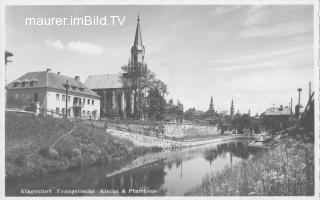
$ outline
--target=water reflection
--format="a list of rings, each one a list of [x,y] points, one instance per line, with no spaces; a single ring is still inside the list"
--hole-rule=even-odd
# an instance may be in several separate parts
[[[145,195],[152,196],[175,195],[183,195],[197,185],[201,184],[204,177],[208,174],[216,173],[222,170],[227,166],[231,166],[242,160],[250,158],[252,154],[248,149],[248,141],[237,141],[217,145],[213,145],[201,147],[182,152],[175,152],[171,158],[163,159],[154,163],[107,178],[104,176],[109,172],[105,166],[92,167],[84,170],[71,171],[55,175],[51,175],[37,180],[22,180],[12,183],[6,183],[6,191],[7,195],[19,195],[20,188],[28,188],[32,189],[47,188],[51,188],[55,192],[55,188],[72,189],[93,189],[97,191],[94,195],[104,196],[109,195],[128,195],[133,196],[137,195],[141,196]],[[144,189],[153,190],[153,192],[145,194],[144,193],[136,194],[127,192],[131,189],[141,190]],[[119,194],[106,194],[98,192],[102,189],[111,190],[118,190]],[[122,192],[125,188],[126,192]]]
[[[225,153],[230,153],[230,161],[232,164],[232,157],[234,156],[245,160],[249,158],[251,154],[252,153],[248,151],[248,142],[246,141],[238,142],[237,140],[236,142],[217,145],[217,148],[210,149],[205,151],[204,154],[205,159],[211,164],[218,156],[225,156]]]

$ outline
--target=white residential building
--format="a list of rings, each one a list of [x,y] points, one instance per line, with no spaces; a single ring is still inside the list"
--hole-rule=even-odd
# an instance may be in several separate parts
[[[68,117],[97,118],[100,116],[100,96],[85,86],[80,80],[79,75],[74,78],[62,75],[59,73],[53,73],[49,68],[45,71],[35,72],[30,72],[20,77],[6,86],[7,94],[7,107],[15,107],[22,108],[26,110],[33,110],[44,115],[51,115],[55,117],[61,117],[68,114]]]

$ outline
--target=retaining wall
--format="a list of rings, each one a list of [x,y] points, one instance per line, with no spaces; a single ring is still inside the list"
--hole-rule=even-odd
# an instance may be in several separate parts
[[[190,134],[217,134],[219,133],[217,127],[218,126],[204,125],[189,124],[175,123],[166,123],[168,124],[164,124],[164,131],[165,135],[170,136],[181,137]]]

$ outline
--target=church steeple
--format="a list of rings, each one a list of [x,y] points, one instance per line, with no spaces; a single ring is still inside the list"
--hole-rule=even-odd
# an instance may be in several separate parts
[[[234,105],[233,98],[231,102],[230,115],[233,116],[234,114]]]
[[[136,47],[140,50],[142,50],[143,45],[142,44],[141,28],[140,27],[140,18],[138,13],[137,24],[135,36],[134,43],[134,45],[132,45]]]
[[[139,14],[138,14],[136,30],[135,34],[134,43],[131,49],[131,61],[135,67],[139,67],[137,66],[141,64],[141,66],[143,66],[144,60],[145,48],[142,42],[142,38],[140,24],[140,18]]]
[[[211,95],[210,105],[209,106],[209,110],[213,110],[214,111],[213,97]]]

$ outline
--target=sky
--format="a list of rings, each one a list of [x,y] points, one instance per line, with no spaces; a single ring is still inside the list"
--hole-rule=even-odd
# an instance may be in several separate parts
[[[216,111],[230,110],[231,101],[233,98],[235,110],[239,109],[240,113],[247,113],[250,108],[252,114],[264,112],[268,108],[273,106],[288,105],[292,96],[294,105],[298,104],[298,96],[297,88],[302,88],[302,104],[305,105],[308,95],[308,81],[313,82],[314,65],[313,60],[313,5],[307,5],[166,5],[76,6],[6,6],[5,49],[14,53],[13,62],[7,65],[6,74],[7,84],[28,72],[35,71],[43,71],[50,67],[54,73],[60,71],[62,75],[73,76],[79,75],[82,82],[91,74],[109,74],[121,72],[121,67],[128,62],[134,39],[138,12],[141,19],[142,40],[146,50],[145,60],[151,70],[156,73],[158,78],[167,84],[169,92],[167,98],[179,99],[184,105],[185,109],[192,107],[204,111],[208,110],[211,95]],[[125,16],[122,26],[118,23],[112,26],[25,26],[25,17],[83,17],[85,16],[119,16],[121,20]]]

